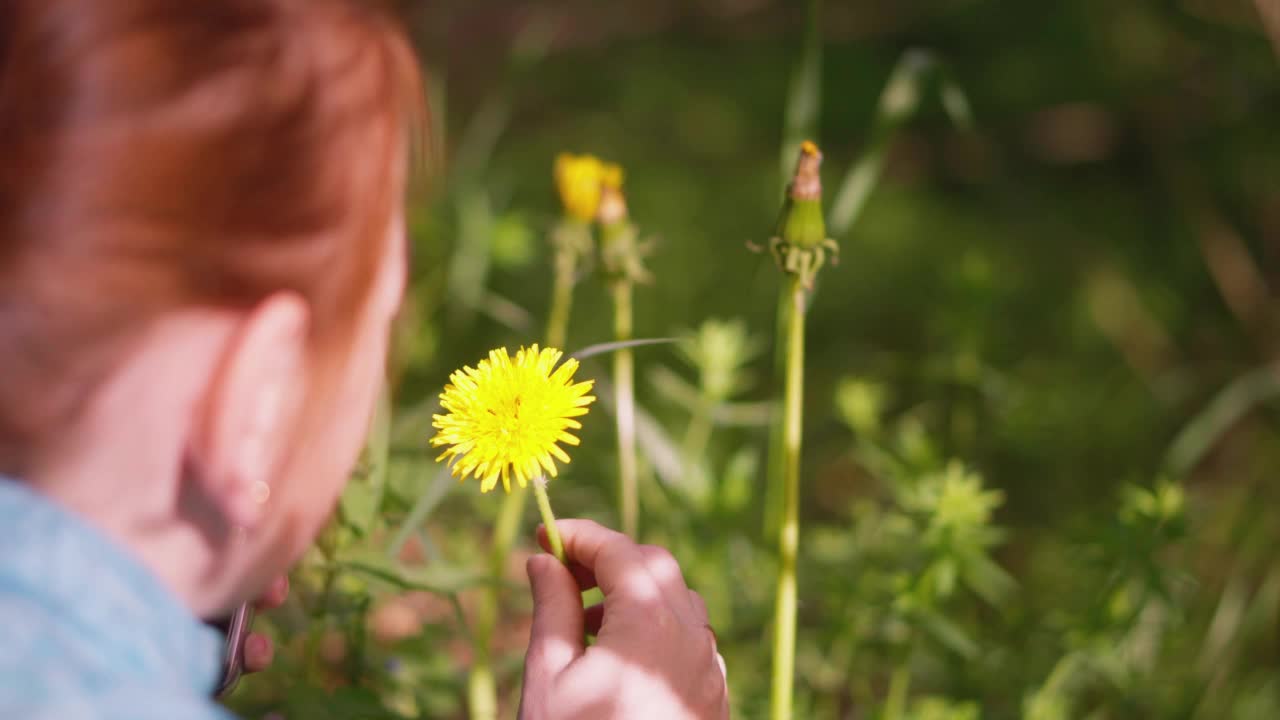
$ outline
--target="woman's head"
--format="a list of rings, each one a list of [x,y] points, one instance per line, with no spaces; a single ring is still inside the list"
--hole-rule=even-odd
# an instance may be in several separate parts
[[[384,16],[359,0],[10,0],[0,32],[0,344],[0,473],[17,474],[90,515],[118,534],[189,544],[197,533],[213,557],[204,572],[223,606],[295,557],[331,507],[359,447],[381,375],[388,324],[398,300],[404,260],[401,220],[407,133],[415,105],[416,67],[404,38]],[[153,515],[145,530],[125,506],[106,508],[100,493],[128,485],[132,505]]]

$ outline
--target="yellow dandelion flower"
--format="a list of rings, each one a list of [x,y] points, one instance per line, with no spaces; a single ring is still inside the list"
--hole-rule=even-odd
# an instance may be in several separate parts
[[[605,165],[593,155],[577,155],[563,153],[556,157],[554,171],[555,181],[562,204],[568,215],[582,222],[589,222],[594,219],[600,199],[602,175]]]
[[[467,366],[453,373],[441,396],[441,404],[447,414],[433,416],[433,427],[440,431],[429,441],[433,447],[448,446],[437,460],[449,460],[453,475],[464,479],[473,474],[480,481],[482,493],[493,489],[501,478],[504,489],[510,493],[510,478],[513,474],[521,487],[544,473],[557,476],[556,459],[568,465],[570,458],[557,443],[578,446],[579,439],[567,431],[580,429],[582,424],[573,418],[585,415],[595,398],[589,394],[594,381],[573,382],[579,362],[571,358],[556,367],[563,353],[553,348],[540,349],[536,344],[529,348],[520,348],[513,359],[504,347],[493,351],[474,368]]]

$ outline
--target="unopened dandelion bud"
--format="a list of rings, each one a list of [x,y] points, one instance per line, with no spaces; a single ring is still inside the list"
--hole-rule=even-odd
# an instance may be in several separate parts
[[[828,252],[834,256],[839,252],[835,242],[827,237],[822,205],[822,188],[820,172],[822,154],[816,144],[806,140],[801,146],[794,175],[788,186],[776,227],[774,236],[770,239],[769,248],[781,270],[785,273],[798,276],[806,288],[811,288],[817,273],[827,261]]]
[[[788,188],[788,193],[793,200],[821,200],[822,194],[822,187],[820,173],[820,168],[823,156],[816,144],[806,140],[801,144],[800,153],[793,178]]]
[[[606,184],[602,186],[600,200],[596,218],[602,228],[608,228],[617,225],[626,221],[628,217],[628,211],[625,198],[620,188],[610,186]]]
[[[784,242],[805,249],[818,247],[827,239],[822,207],[822,187],[820,173],[822,154],[814,143],[806,140],[802,145],[794,177],[788,187],[788,196],[780,235]]]
[[[602,163],[599,174],[600,188],[600,198],[595,219],[602,227],[606,228],[626,220],[628,215],[626,202],[622,190],[624,175],[621,166],[613,163]]]
[[[604,164],[593,155],[575,155],[568,153],[562,153],[556,157],[554,172],[556,187],[567,217],[583,223],[591,222],[596,216],[600,201]]]
[[[600,230],[600,259],[605,272],[611,281],[647,282],[650,277],[643,264],[644,248],[638,238],[638,230],[630,221],[625,195],[622,189],[623,173],[619,166],[605,162],[602,166],[601,179],[601,196],[596,217]]]
[[[617,190],[621,189],[624,178],[624,172],[621,166],[615,163],[602,163],[600,171],[600,182],[603,187]]]

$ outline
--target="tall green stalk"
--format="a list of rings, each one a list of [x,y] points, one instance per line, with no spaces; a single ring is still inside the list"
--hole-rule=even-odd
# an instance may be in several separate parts
[[[556,240],[555,266],[552,295],[552,302],[548,317],[545,338],[547,346],[563,350],[566,340],[579,254],[584,235],[589,244],[589,227],[569,220],[557,231],[570,237]]]
[[[799,542],[799,502],[800,460],[802,441],[804,362],[804,318],[806,297],[803,277],[791,274],[781,305],[787,318],[783,431],[783,453],[784,461],[781,523],[779,537],[779,571],[777,583],[773,647],[774,658],[771,699],[771,717],[775,720],[788,720],[792,715],[796,632],[797,591],[796,564]]]
[[[634,539],[638,531],[638,502],[634,388],[634,358],[631,348],[621,348],[613,353],[617,437],[619,460],[619,510],[623,532]],[[633,312],[632,307],[633,285],[629,279],[620,279],[613,282],[612,291],[614,306],[614,331],[616,341],[629,341],[633,334]]]
[[[799,540],[800,465],[802,441],[805,312],[807,294],[829,255],[838,252],[838,246],[827,237],[822,205],[821,152],[813,142],[806,141],[802,144],[769,248],[785,280],[779,299],[779,320],[786,332],[780,337],[784,382],[781,425],[781,483],[777,494],[779,526],[778,572],[773,644],[773,668],[771,694],[771,717],[775,720],[789,720],[792,714],[796,637],[797,592],[797,563]]]
[[[491,641],[501,604],[500,585],[494,581],[484,589],[477,607],[474,637],[474,658],[468,679],[468,703],[471,720],[497,720],[497,691],[491,656]],[[555,250],[552,298],[545,338],[548,347],[563,348],[566,339],[579,253],[585,239],[590,242],[589,225],[566,219],[552,236]],[[515,486],[503,499],[495,525],[488,566],[489,577],[499,579],[504,576],[508,559],[525,513],[528,490]]]
[[[648,278],[642,263],[643,252],[638,242],[636,227],[629,221],[628,210],[622,188],[622,171],[616,166],[610,166],[604,175],[597,218],[600,228],[600,256],[609,286],[614,308],[614,340],[624,344],[633,338],[633,294],[635,284]],[[616,428],[619,468],[619,515],[623,532],[635,538],[638,531],[638,502],[634,376],[634,357],[631,348],[623,345],[613,353]]]
[[[781,528],[782,507],[785,467],[784,447],[785,433],[782,419],[785,414],[784,398],[775,395],[771,400],[773,413],[769,429],[763,515],[763,533],[765,538],[773,538]],[[787,287],[783,285],[779,287],[774,338],[786,338],[789,333]],[[786,366],[785,342],[776,342],[773,363],[775,383],[785,384]]]
[[[806,7],[805,29],[801,52],[791,77],[784,113],[784,132],[782,140],[781,171],[780,176],[784,185],[790,182],[796,157],[803,141],[816,135],[822,108],[822,0],[808,0]],[[773,537],[778,531],[781,521],[780,507],[783,490],[783,430],[779,420],[775,418],[770,431],[766,475],[763,527],[765,537]],[[775,329],[777,338],[785,337],[788,332],[786,316],[782,311],[786,303],[784,286],[780,291]],[[776,380],[781,383],[785,370],[781,344],[779,344],[774,366]],[[781,417],[783,410],[780,401],[776,401],[777,417]]]
[[[890,146],[898,131],[919,109],[923,95],[930,82],[936,82],[943,108],[957,128],[968,129],[972,126],[972,114],[966,95],[932,53],[914,49],[905,53],[895,66],[878,100],[873,128],[862,155],[846,172],[833,197],[828,225],[832,237],[844,237],[859,218],[882,175]],[[803,137],[816,131],[821,102],[821,0],[809,0],[803,53],[793,75],[785,114],[783,146],[784,177]],[[764,537],[776,534],[780,521],[779,509],[782,490],[782,428],[776,420],[770,432],[764,510]],[[787,335],[786,317],[780,313],[776,322],[777,337]],[[784,370],[780,355],[774,365],[778,374]]]
[[[909,663],[904,661],[894,669],[891,676],[885,704],[881,720],[901,720],[905,712],[908,693],[911,680]]]

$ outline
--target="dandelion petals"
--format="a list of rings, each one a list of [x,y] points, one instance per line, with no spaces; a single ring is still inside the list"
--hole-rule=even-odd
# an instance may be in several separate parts
[[[432,427],[438,431],[428,442],[433,447],[447,446],[436,460],[449,462],[451,473],[463,479],[473,476],[480,481],[481,492],[489,492],[501,480],[505,491],[510,492],[512,474],[522,488],[539,475],[557,476],[556,461],[567,464],[571,458],[557,443],[578,446],[578,438],[564,431],[583,427],[575,418],[586,414],[595,397],[586,394],[594,387],[594,381],[573,382],[579,363],[571,357],[557,367],[563,355],[560,350],[533,346],[518,349],[513,358],[504,347],[493,350],[474,367],[467,366],[451,374],[441,396],[441,407],[448,412],[432,416]]]

